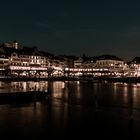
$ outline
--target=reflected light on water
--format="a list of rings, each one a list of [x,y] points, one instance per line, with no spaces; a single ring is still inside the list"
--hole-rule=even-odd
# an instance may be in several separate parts
[[[128,86],[125,85],[124,88],[124,95],[123,98],[124,96],[124,101],[127,102],[128,98]]]
[[[120,100],[121,100],[125,103],[127,103],[128,99],[128,89],[129,87],[127,83],[113,83],[113,90],[114,96],[113,96],[116,101],[119,99]]]
[[[136,84],[131,85],[133,86],[132,90],[133,94],[132,92],[134,98],[138,97],[137,96],[138,91],[139,89]]]
[[[78,80],[76,86],[76,97],[79,98],[81,97],[80,85],[78,84],[80,84]]]
[[[30,81],[26,82],[25,82],[21,81],[23,82],[12,82],[10,83],[10,87],[7,88],[11,91],[9,92],[15,92],[19,91],[23,92],[34,91],[47,91],[48,86],[48,82],[45,81],[41,82],[43,81],[39,82]],[[5,89],[5,93],[7,89],[6,88],[6,87],[4,87]]]
[[[41,102],[2,105],[0,106],[1,134],[3,133],[8,135],[8,129],[10,133],[15,132],[14,138],[19,134],[18,140],[25,135],[30,136],[34,136],[33,139],[38,135],[37,139],[44,139],[42,138],[44,135],[46,140],[50,131],[51,131],[50,135],[53,140],[52,135],[58,136],[58,134],[67,132],[70,134],[67,136],[76,136],[74,134],[79,133],[81,137],[83,132],[86,137],[91,134],[91,138],[96,138],[94,134],[99,131],[98,136],[101,134],[108,134],[109,137],[112,133],[112,139],[116,136],[120,134],[121,135],[120,139],[122,138],[122,134],[124,134],[125,138],[123,139],[130,139],[126,138],[129,132],[128,130],[130,115],[130,109],[134,109],[133,110],[134,119],[137,117],[138,121],[134,120],[134,125],[134,129],[139,135],[140,117],[140,88],[136,84],[110,83],[99,83],[87,82],[79,83],[76,81],[63,82],[63,81],[58,82],[54,81],[48,82],[45,81],[41,82],[37,82],[30,81],[26,82],[14,82],[8,83],[0,82],[0,90],[9,90],[11,91],[22,90],[26,91],[31,90],[39,90],[44,90],[48,88],[48,84],[51,89],[52,97],[60,99],[56,100],[49,100]],[[131,95],[134,95],[133,103],[131,108],[130,99]],[[95,95],[99,96],[95,101]],[[63,102],[63,99],[65,99],[67,98],[66,102]],[[80,129],[80,133],[76,132]],[[21,86],[22,88],[18,88]]]
[[[80,84],[80,81],[77,81],[77,84]]]
[[[124,86],[128,86],[128,84],[126,83],[123,84]]]
[[[58,82],[53,82],[53,89],[52,96],[55,98],[62,98],[63,94],[62,95],[63,91],[64,87],[65,89],[65,83],[64,82],[60,82],[56,81]]]
[[[66,83],[62,82],[62,88],[65,88],[65,84]]]
[[[114,94],[118,93],[117,92],[117,83],[114,83],[113,86],[114,90]]]

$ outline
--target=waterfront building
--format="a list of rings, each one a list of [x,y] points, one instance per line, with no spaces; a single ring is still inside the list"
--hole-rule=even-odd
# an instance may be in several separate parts
[[[0,77],[2,77],[6,75],[6,71],[4,70],[8,67],[9,61],[9,59],[4,53],[0,52]]]
[[[96,67],[96,63],[97,57],[89,57],[83,56],[82,59],[83,57],[83,62],[84,68],[95,68]]]
[[[133,77],[139,77],[140,75],[140,57],[136,57],[131,61],[130,65],[130,69],[129,73],[131,73],[129,75]]]
[[[80,68],[84,67],[83,63],[83,59],[80,57],[78,59],[74,60],[74,68]]]
[[[121,59],[115,56],[107,55],[101,55],[103,56],[99,56],[98,59],[97,61],[96,59],[96,67],[101,68],[106,68],[115,69],[116,68],[123,69],[123,67],[124,61]]]
[[[95,77],[96,76],[121,76],[119,77],[126,75],[128,69],[128,65],[121,59],[115,56],[109,55],[101,55],[103,56],[89,57],[80,57],[76,60],[74,62],[74,68],[69,69],[69,74],[79,75],[83,76],[84,75],[90,75]],[[68,71],[68,68],[65,70]]]
[[[101,57],[100,55],[96,61],[96,67],[100,69],[101,69],[105,68],[109,70],[107,74],[109,77],[109,75],[112,76],[123,76],[124,74],[124,72],[127,68],[127,64],[121,59],[115,56],[109,55],[102,55]]]
[[[25,76],[31,77],[35,76],[36,77],[42,75],[44,75],[44,71],[47,71],[46,58],[46,57],[37,50],[37,47],[24,47],[21,49],[19,49],[11,54],[10,65],[10,70],[12,71],[12,75]]]
[[[11,56],[11,52],[12,54],[15,50],[16,49],[12,47],[12,44],[8,43],[4,43],[0,45],[0,67],[1,71],[0,69],[0,75],[3,76],[8,75],[9,71],[10,62]]]
[[[65,62],[61,60],[57,57],[49,53],[41,51],[38,50],[37,47],[33,46],[35,47],[24,47],[20,49],[16,50],[12,53],[11,52],[10,63],[9,67],[11,71],[11,75],[18,76],[23,77],[21,76],[32,77],[48,77],[48,73],[52,72],[51,73],[51,76],[62,76],[63,74],[63,69],[65,65]]]
[[[84,54],[82,57],[70,56],[60,55],[62,56],[56,56],[50,53],[38,50],[39,49],[35,46],[31,47],[26,46],[24,47],[19,47],[19,45],[17,41],[12,42],[14,43],[4,43],[0,45],[0,75],[5,75],[25,77],[44,77],[53,76],[57,77],[66,75],[69,76],[93,76],[91,77],[100,76],[111,76],[115,77],[130,76],[140,76],[140,61],[138,61],[138,57],[137,57],[131,62],[130,66],[121,59],[115,56],[109,55],[105,55],[93,57],[86,57]]]

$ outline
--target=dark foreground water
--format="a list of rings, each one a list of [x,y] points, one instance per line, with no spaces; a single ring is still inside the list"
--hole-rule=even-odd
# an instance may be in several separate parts
[[[76,81],[64,82],[50,82],[50,83],[42,81],[43,82],[18,82],[0,83],[0,92],[8,92],[21,91],[38,90],[43,91],[43,90],[47,91],[49,89],[50,93],[50,97],[42,102],[22,103],[4,104],[0,104],[0,139],[41,139],[39,140],[46,139],[82,139],[80,138],[89,139],[140,139],[140,84],[109,83],[103,83],[85,82],[87,81],[80,82]]]

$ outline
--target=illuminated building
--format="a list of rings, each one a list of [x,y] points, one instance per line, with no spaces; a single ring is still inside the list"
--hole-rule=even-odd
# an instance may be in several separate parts
[[[82,76],[90,76],[94,77],[99,76],[123,77],[132,76],[136,77],[140,76],[140,58],[138,57],[137,57],[131,62],[130,66],[121,59],[115,56],[109,55],[105,55],[93,57],[87,57],[84,55],[83,57],[67,56],[63,55],[59,56],[56,56],[47,52],[41,51],[35,46],[31,47],[19,47],[19,45],[17,41],[12,42],[14,43],[4,43],[0,45],[0,76],[5,75],[23,77],[46,77],[50,76],[54,77],[69,76],[75,77]]]
[[[140,75],[140,57],[135,57],[132,61],[130,65],[130,72],[129,70],[130,76],[135,77],[139,77]]]

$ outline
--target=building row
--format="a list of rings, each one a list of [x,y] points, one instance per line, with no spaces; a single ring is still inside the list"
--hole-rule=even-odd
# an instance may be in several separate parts
[[[3,75],[10,76],[30,77],[47,77],[49,73],[51,75],[53,72],[53,75],[62,75],[62,70],[66,65],[67,64],[65,59],[61,57],[54,56],[53,54],[43,51],[37,50],[39,49],[35,46],[31,47],[25,46],[21,48],[15,40],[13,43],[4,43],[0,44],[0,75],[3,76]]]
[[[81,57],[60,55],[56,56],[50,53],[43,51],[37,50],[39,49],[35,46],[31,47],[26,46],[22,47],[17,43],[19,42],[15,41],[12,43],[4,43],[0,44],[0,75],[2,76],[27,77],[38,77],[59,76],[72,76],[70,77],[79,76],[88,76],[86,75],[95,76],[106,76],[121,77],[128,76],[135,77],[139,77],[140,75],[140,57],[136,57],[130,62],[129,63],[115,56],[109,55],[105,55],[93,57],[87,57],[84,55]]]

